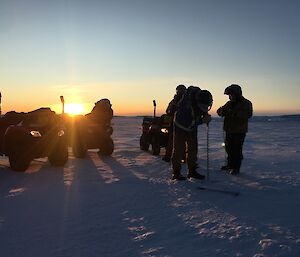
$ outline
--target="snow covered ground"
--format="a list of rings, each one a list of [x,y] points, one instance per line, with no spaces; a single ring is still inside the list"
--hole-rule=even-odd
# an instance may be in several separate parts
[[[12,172],[8,167],[8,160],[4,157],[0,157],[0,257],[68,257],[109,257],[162,256],[175,257],[198,256],[253,256],[257,257],[268,256],[300,256],[300,143],[299,120],[259,119],[250,123],[250,131],[246,137],[242,174],[237,177],[220,172],[219,167],[224,163],[224,150],[221,146],[223,134],[221,120],[213,120],[210,127],[210,182],[188,181],[170,182],[170,166],[159,158],[139,150],[139,142],[141,118],[114,118],[114,131],[115,151],[112,157],[100,158],[95,151],[90,151],[86,159],[75,159],[70,150],[70,159],[64,168],[51,167],[46,159],[36,159],[26,173]],[[199,127],[199,157],[200,173],[206,173],[206,127]],[[197,189],[199,186],[240,192],[239,196]],[[185,166],[182,174],[186,173]]]

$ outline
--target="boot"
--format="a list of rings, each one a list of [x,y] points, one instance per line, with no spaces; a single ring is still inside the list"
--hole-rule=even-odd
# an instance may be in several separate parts
[[[180,172],[173,172],[172,176],[172,180],[186,180],[186,177],[182,176]]]
[[[221,170],[226,171],[230,170],[232,168],[228,165],[225,165],[221,167]]]
[[[165,156],[161,159],[166,162],[170,162],[171,158],[169,156]]]
[[[202,180],[205,179],[205,176],[200,174],[195,170],[189,170],[189,172],[187,176],[189,178],[193,178]]]
[[[235,168],[231,169],[230,170],[230,174],[233,175],[238,175],[240,173],[239,169]]]

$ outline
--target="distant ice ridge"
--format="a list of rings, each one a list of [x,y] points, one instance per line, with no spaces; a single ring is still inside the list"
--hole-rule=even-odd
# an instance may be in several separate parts
[[[300,115],[281,115],[279,116],[255,116],[249,121],[260,122],[265,122],[263,121],[272,122],[289,121],[296,121],[300,122]]]

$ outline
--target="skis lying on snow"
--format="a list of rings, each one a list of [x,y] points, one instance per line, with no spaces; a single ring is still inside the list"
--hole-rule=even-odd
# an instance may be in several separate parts
[[[197,186],[196,189],[203,190],[203,191],[207,191],[219,193],[230,195],[236,197],[240,195],[240,192],[232,190],[220,189],[214,187],[206,186]],[[192,182],[195,183],[199,181],[188,179],[189,182]],[[209,181],[209,183],[216,183],[220,181],[218,181]],[[175,181],[178,182],[178,180]]]
[[[198,186],[197,189],[202,190],[208,191],[221,193],[230,195],[236,197],[240,195],[240,193],[236,191],[226,190],[214,188],[208,187]]]

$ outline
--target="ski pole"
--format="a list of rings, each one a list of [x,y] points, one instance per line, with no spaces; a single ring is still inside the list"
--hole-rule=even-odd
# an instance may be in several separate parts
[[[210,176],[209,171],[209,167],[210,169],[209,164],[209,122],[207,125],[207,181],[209,181],[209,174]]]
[[[225,132],[223,129],[223,141],[222,145],[224,149],[224,165],[226,165],[227,158],[226,151],[226,145],[225,140],[226,134],[225,136]]]

